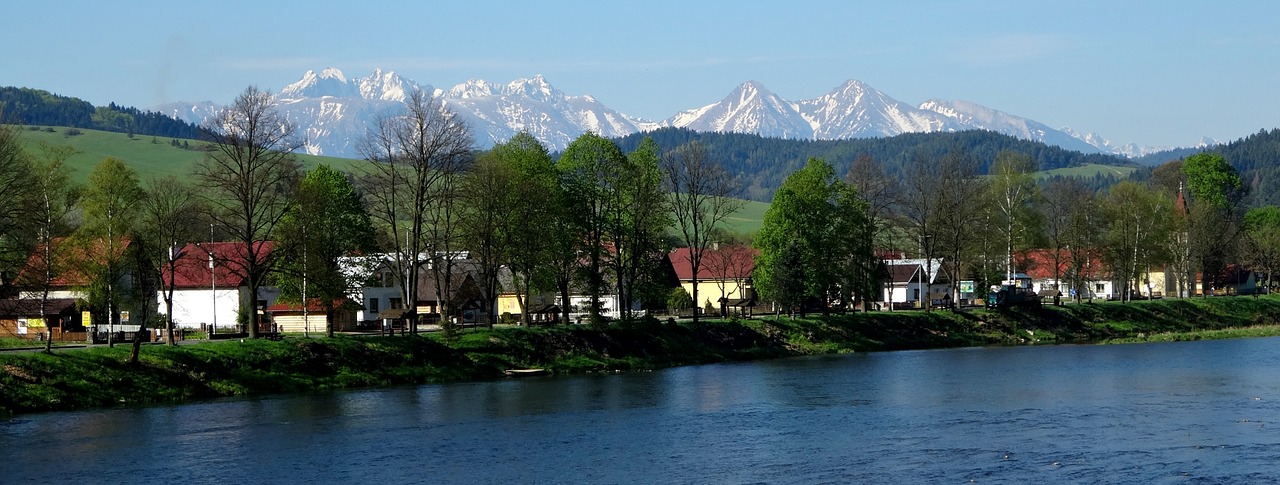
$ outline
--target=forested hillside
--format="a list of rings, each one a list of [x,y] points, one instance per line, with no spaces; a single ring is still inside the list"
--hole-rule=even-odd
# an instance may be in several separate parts
[[[110,104],[104,107],[95,107],[88,102],[77,98],[58,95],[42,90],[13,87],[0,87],[0,103],[3,107],[3,123],[12,124],[84,128],[131,134],[171,138],[196,139],[200,136],[196,125],[175,119],[161,113]]]
[[[1120,157],[1097,154],[1086,154],[987,131],[970,131],[950,133],[905,134],[893,137],[827,141],[790,140],[731,133],[705,133],[676,128],[666,128],[628,136],[616,141],[623,151],[633,151],[646,136],[653,138],[664,151],[695,140],[702,144],[712,158],[721,161],[730,172],[743,178],[744,198],[768,202],[783,179],[800,168],[810,158],[820,158],[830,163],[840,175],[847,171],[855,158],[865,153],[881,164],[889,175],[901,178],[903,165],[915,156],[935,159],[950,151],[961,150],[966,151],[981,161],[980,172],[985,174],[998,152],[1006,150],[1027,154],[1044,170],[1081,166],[1086,164],[1132,166],[1132,162]]]

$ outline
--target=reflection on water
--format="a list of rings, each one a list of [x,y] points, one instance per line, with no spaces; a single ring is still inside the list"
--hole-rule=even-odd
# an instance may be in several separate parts
[[[1280,338],[1148,345],[991,348],[861,354],[678,368],[649,373],[509,379],[484,382],[219,401],[179,406],[32,415],[0,424],[0,445],[7,453],[4,483],[44,482],[134,483],[143,481],[216,483],[373,482],[578,482],[601,483],[668,482],[1027,482],[1273,482],[1280,478],[1280,433]]]

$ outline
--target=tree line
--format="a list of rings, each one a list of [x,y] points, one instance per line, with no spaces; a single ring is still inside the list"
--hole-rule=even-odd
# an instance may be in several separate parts
[[[162,113],[121,106],[112,102],[108,106],[94,107],[91,103],[77,98],[58,95],[42,90],[13,87],[0,87],[0,105],[5,105],[5,116],[0,123],[13,124],[73,127],[139,135],[186,139],[200,139],[200,126],[172,118]]]
[[[697,132],[682,128],[662,128],[654,131],[630,135],[616,140],[623,150],[632,150],[645,138],[652,138],[662,150],[668,150],[695,141],[701,144],[712,157],[721,161],[730,174],[742,178],[743,196],[751,200],[770,201],[777,189],[788,175],[802,168],[810,158],[827,160],[839,174],[846,172],[857,157],[863,155],[870,156],[881,165],[889,176],[900,179],[907,175],[906,168],[912,158],[923,154],[936,159],[957,148],[963,148],[979,160],[977,169],[985,173],[998,152],[1009,151],[1026,154],[1044,170],[1093,164],[1110,165],[1133,165],[1130,161],[1116,156],[1100,154],[1086,154],[994,132],[977,130],[949,133],[907,133],[891,137],[841,140],[794,140],[762,137],[758,135],[734,133]]]
[[[880,265],[886,257],[915,256],[930,265],[939,260],[953,301],[960,301],[960,281],[972,281],[980,299],[989,287],[1046,261],[1058,290],[1085,298],[1093,281],[1114,281],[1123,300],[1164,288],[1150,288],[1149,271],[1166,269],[1168,283],[1176,296],[1211,292],[1220,275],[1230,269],[1249,267],[1270,279],[1280,253],[1280,208],[1269,206],[1250,208],[1245,204],[1249,187],[1221,154],[1203,152],[1156,167],[1140,181],[1127,180],[1099,189],[1078,178],[1061,177],[1037,181],[1032,175],[1039,167],[1028,154],[1002,150],[988,164],[961,146],[940,155],[918,151],[904,167],[904,178],[892,177],[868,155],[857,157],[843,175],[822,159],[811,159],[802,169],[788,176],[776,194],[755,244],[761,253],[755,276],[760,294],[790,312],[810,308],[857,307],[880,298],[889,273]],[[1043,257],[1028,256],[1033,250]]]
[[[157,313],[172,316],[174,273],[179,261],[200,247],[187,244],[216,238],[235,243],[236,257],[220,262],[242,278],[250,296],[267,284],[278,286],[285,301],[319,301],[331,315],[359,285],[339,264],[344,255],[388,254],[387,268],[400,284],[404,302],[420,302],[418,278],[431,278],[441,296],[439,314],[446,335],[454,332],[449,317],[460,314],[458,274],[473,270],[493,324],[500,272],[506,270],[524,309],[523,321],[529,321],[527,303],[534,293],[555,292],[567,303],[571,293],[586,295],[589,321],[604,324],[603,298],[616,294],[622,318],[632,318],[630,300],[663,300],[670,286],[666,254],[676,239],[706,250],[722,221],[737,207],[732,180],[695,145],[664,153],[651,141],[625,153],[612,141],[589,132],[576,139],[557,160],[527,132],[480,152],[466,123],[427,93],[412,92],[403,114],[385,116],[373,125],[359,148],[368,164],[353,173],[341,173],[323,165],[304,172],[292,154],[299,147],[298,127],[276,110],[272,93],[250,87],[200,129],[213,146],[193,169],[191,180],[141,178],[123,161],[109,157],[96,166],[84,186],[73,184],[65,160],[76,153],[70,147],[42,145],[31,154],[22,150],[18,125],[3,125],[0,138],[0,263],[13,287],[40,294],[42,308],[56,282],[72,271],[91,276],[82,305],[109,319],[117,319],[121,307],[135,308],[131,319],[143,323],[139,335],[159,316],[150,303],[158,292],[165,307]],[[253,297],[240,310],[244,331],[257,338],[260,327]],[[407,316],[415,333],[422,318],[411,307]],[[568,322],[570,307],[565,303],[562,317]],[[173,328],[172,318],[158,324]]]

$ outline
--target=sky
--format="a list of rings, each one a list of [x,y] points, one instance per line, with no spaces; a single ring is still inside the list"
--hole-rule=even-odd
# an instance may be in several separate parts
[[[1115,142],[1154,146],[1189,146],[1206,137],[1228,142],[1280,124],[1280,2],[1264,1],[846,1],[469,1],[339,2],[317,1],[115,2],[46,0],[7,2],[0,28],[0,84],[42,89],[104,105],[110,102],[147,109],[174,100],[228,102],[250,84],[277,92],[310,70],[336,67],[353,79],[380,67],[419,83],[445,89],[475,77],[500,84],[537,74],[568,95],[589,95],[625,114],[657,121],[720,100],[741,83],[753,80],[791,101],[821,96],[852,78],[913,106],[933,98],[970,101],[1057,127],[1097,133]]]

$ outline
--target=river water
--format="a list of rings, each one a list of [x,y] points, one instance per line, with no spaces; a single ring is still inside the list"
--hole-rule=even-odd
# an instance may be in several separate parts
[[[1280,483],[1280,338],[1133,345],[982,348],[872,353],[677,368],[645,373],[536,377],[485,382],[226,400],[174,406],[30,415],[0,423],[1,482],[6,483],[744,483],[1025,483],[1030,481],[1099,483]]]

